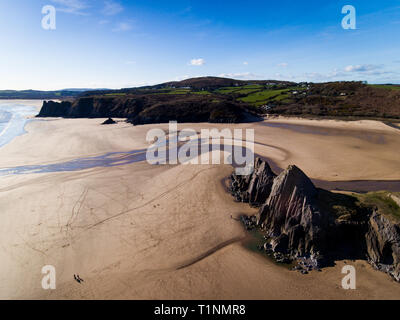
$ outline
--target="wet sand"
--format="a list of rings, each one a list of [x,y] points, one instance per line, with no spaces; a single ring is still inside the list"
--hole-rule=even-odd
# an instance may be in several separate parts
[[[383,299],[400,299],[400,285],[391,280],[388,275],[374,270],[364,261],[346,262],[355,265],[357,272],[357,290],[342,290],[341,285],[343,260],[334,267],[304,275],[288,270],[245,248],[240,241],[247,235],[240,223],[231,217],[256,212],[246,204],[236,203],[219,182],[233,171],[229,165],[174,165],[152,166],[142,161],[128,163],[121,162],[114,166],[90,166],[81,170],[2,175],[0,179],[0,210],[2,217],[0,228],[0,284],[0,298],[135,299]],[[347,131],[327,135],[293,131],[279,126],[272,127],[259,123],[234,125],[198,124],[182,124],[181,128],[255,128],[256,153],[271,159],[281,168],[295,163],[313,178],[328,181],[371,180],[400,180],[400,163],[397,149],[400,144],[400,132],[379,122],[363,121],[352,123],[290,119],[277,119],[270,122],[323,128]],[[29,133],[18,137],[0,150],[0,169],[63,163],[83,158],[125,156],[111,153],[130,152],[147,148],[145,136],[150,128],[168,128],[167,124],[134,127],[123,122],[110,126],[100,126],[102,119],[48,119],[44,121],[28,123],[26,129]],[[47,264],[55,265],[57,273],[57,290],[46,291],[41,288],[41,268]],[[81,285],[72,279],[75,273],[85,280]],[[374,136],[383,136],[383,141],[377,144]],[[373,138],[360,138],[360,131]]]

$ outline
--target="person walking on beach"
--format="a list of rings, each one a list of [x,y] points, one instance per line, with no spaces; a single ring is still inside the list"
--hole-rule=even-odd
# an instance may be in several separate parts
[[[76,282],[81,283],[80,278],[79,280],[79,276],[78,278],[74,273],[74,277],[75,281],[78,281]]]

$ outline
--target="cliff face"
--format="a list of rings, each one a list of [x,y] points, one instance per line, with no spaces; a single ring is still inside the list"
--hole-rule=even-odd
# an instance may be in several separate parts
[[[143,102],[140,98],[136,99],[125,99],[101,97],[97,98],[93,97],[82,97],[73,102],[67,101],[58,102],[50,101],[44,101],[43,105],[37,117],[57,117],[80,118],[86,117],[91,118],[122,117],[123,118],[138,114],[143,109]]]
[[[60,103],[52,101],[44,101],[41,109],[39,114],[37,115],[40,117],[64,117],[68,115],[70,111],[71,107],[71,102],[65,101],[64,101]]]
[[[363,206],[357,203],[353,197],[329,192],[315,187],[310,179],[296,166],[290,166],[278,176],[273,173],[266,162],[256,159],[255,170],[250,176],[240,176],[232,175],[231,192],[236,200],[258,204],[263,201],[256,218],[243,218],[247,228],[258,227],[264,234],[266,241],[260,248],[272,255],[280,262],[291,261],[297,261],[301,270],[306,272],[311,269],[317,269],[331,264],[337,259],[366,259],[375,267],[392,275],[396,280],[400,281],[400,228],[374,209]]]
[[[110,117],[119,118],[127,118],[129,123],[136,124],[165,123],[170,121],[187,122],[209,122],[232,123],[248,121],[249,117],[248,113],[240,104],[227,98],[216,98],[212,96],[190,94],[184,95],[160,94],[136,94],[138,95],[114,96],[97,96],[81,97],[72,102],[66,101],[61,102],[45,101],[38,117],[45,117],[94,118],[106,118]]]
[[[369,220],[366,236],[368,260],[375,268],[390,274],[398,281],[400,281],[400,229],[398,225],[392,223],[385,217],[375,211],[371,216]]]

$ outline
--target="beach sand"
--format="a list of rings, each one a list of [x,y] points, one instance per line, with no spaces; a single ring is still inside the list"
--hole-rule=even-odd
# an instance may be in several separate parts
[[[335,266],[303,275],[276,264],[258,253],[246,249],[243,244],[246,234],[239,222],[230,218],[245,214],[253,214],[257,211],[246,204],[235,203],[220,181],[230,175],[232,168],[228,165],[174,165],[152,166],[145,161],[112,167],[99,167],[76,171],[2,176],[0,180],[0,262],[0,298],[69,299],[400,299],[400,285],[385,274],[374,270],[365,261],[345,261],[355,266],[357,273],[357,290],[345,290],[341,288],[343,260]],[[181,124],[180,128],[255,128],[256,153],[271,159],[281,168],[294,163],[312,178],[326,180],[400,180],[400,160],[398,150],[400,143],[400,131],[375,121],[346,122],[329,120],[274,119],[267,122],[277,124],[273,128],[265,123],[230,125],[218,124]],[[118,152],[143,149],[149,146],[144,137],[150,128],[168,128],[167,124],[158,125],[132,126],[123,122],[109,126],[101,126],[102,119],[45,119],[31,122],[26,126],[27,134],[18,137],[0,150],[0,169],[17,166],[56,163],[78,158],[102,155],[109,152]],[[41,268],[46,265],[52,265],[56,268],[57,290],[42,290],[41,285]],[[85,281],[79,285],[72,277],[77,273]]]

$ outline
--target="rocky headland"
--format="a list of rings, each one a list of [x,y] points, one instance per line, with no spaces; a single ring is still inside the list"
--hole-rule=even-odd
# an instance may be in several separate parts
[[[135,94],[137,95],[115,96],[102,96],[80,97],[73,101],[64,101],[60,102],[50,101],[44,101],[38,117],[90,118],[107,118],[111,117],[120,118],[126,118],[128,122],[135,125],[157,123],[166,123],[170,121],[178,121],[179,123],[190,122],[234,123],[254,121],[258,121],[262,119],[250,111],[245,105],[229,99],[225,97],[216,97],[212,95],[188,94]]]
[[[359,201],[356,196],[332,192],[315,187],[311,180],[297,167],[292,165],[277,176],[271,169],[267,162],[257,158],[255,162],[255,169],[251,175],[243,176],[232,174],[231,179],[230,190],[236,201],[247,202],[251,205],[259,208],[258,214],[252,217],[242,216],[242,220],[247,229],[258,229],[264,236],[265,242],[259,244],[259,249],[274,257],[279,262],[287,263],[292,261],[295,265],[294,269],[304,273],[314,269],[318,269],[334,264],[335,260],[352,259],[366,259],[374,267],[391,275],[396,281],[400,281],[400,226],[396,221],[374,206],[368,206]]]

